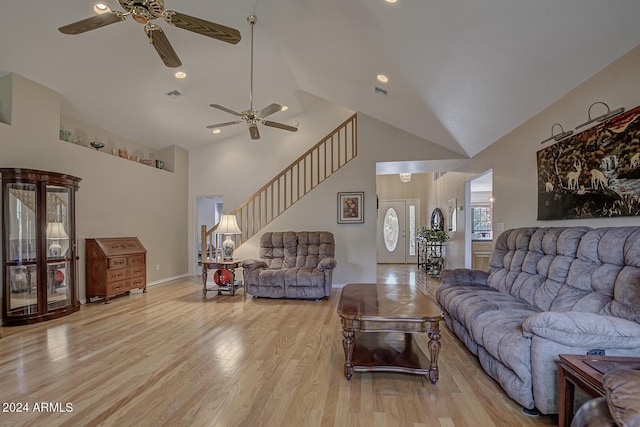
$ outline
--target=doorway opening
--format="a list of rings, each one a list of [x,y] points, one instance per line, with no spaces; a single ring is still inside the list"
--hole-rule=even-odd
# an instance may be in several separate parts
[[[209,229],[219,222],[223,212],[223,196],[203,196],[196,198],[196,210],[197,214],[196,229],[196,236],[195,241],[197,246],[196,251],[195,267],[194,271],[201,272],[202,249],[201,230],[203,225]],[[205,252],[215,254],[216,248],[209,243]]]
[[[489,256],[494,234],[493,215],[493,181],[492,169],[476,176],[465,182],[465,268],[478,268],[477,262]],[[475,245],[478,249],[473,249]]]

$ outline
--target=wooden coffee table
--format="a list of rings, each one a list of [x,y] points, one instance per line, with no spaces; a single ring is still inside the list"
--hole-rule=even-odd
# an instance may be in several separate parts
[[[337,311],[341,319],[343,331],[343,345],[345,354],[344,375],[350,381],[354,372],[385,371],[427,375],[433,385],[438,382],[438,356],[441,348],[440,337],[440,323],[443,319],[442,312],[435,303],[414,286],[406,285],[365,284],[348,284],[342,290]],[[427,333],[429,338],[428,347],[430,358],[426,357],[414,341],[415,333]]]
[[[603,374],[614,368],[623,367],[631,369],[640,369],[640,358],[636,357],[604,356],[582,355],[560,354],[559,383],[559,427],[569,427],[574,415],[574,403],[575,387],[577,386],[585,392],[589,397],[599,397],[605,395],[602,379]]]

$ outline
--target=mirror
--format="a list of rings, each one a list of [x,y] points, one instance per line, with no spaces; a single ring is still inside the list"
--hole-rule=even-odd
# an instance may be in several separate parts
[[[435,208],[432,213],[431,215],[430,228],[433,230],[444,230],[444,217],[443,213],[439,208]]]

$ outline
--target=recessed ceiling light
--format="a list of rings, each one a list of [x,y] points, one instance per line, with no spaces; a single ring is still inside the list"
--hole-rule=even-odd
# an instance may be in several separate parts
[[[377,77],[378,82],[387,83],[389,79],[388,78],[386,75],[382,74],[378,74]]]
[[[284,105],[281,107],[281,111],[286,111],[288,110],[288,106]]]
[[[103,14],[106,13],[110,11],[110,8],[104,3],[98,2],[100,3],[96,3],[93,7],[94,11],[95,12],[99,14]]]
[[[221,133],[221,130],[217,128],[212,131],[213,134],[217,134]]]
[[[397,2],[397,0],[384,0],[388,3],[393,4]]]
[[[181,79],[187,78],[186,77],[186,73],[183,71],[179,71],[174,74],[176,78]]]

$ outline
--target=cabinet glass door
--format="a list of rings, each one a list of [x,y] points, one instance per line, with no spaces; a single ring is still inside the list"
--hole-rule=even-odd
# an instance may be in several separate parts
[[[50,310],[71,305],[70,282],[69,277],[73,272],[70,263],[71,259],[70,242],[71,221],[70,200],[71,189],[53,185],[46,185],[46,245],[47,267],[46,283],[47,293],[47,308]]]
[[[25,314],[34,313],[38,311],[36,255],[37,251],[36,221],[37,201],[37,186],[32,184],[15,183],[7,185],[9,208],[5,213],[5,225],[8,238],[6,256],[6,276],[8,280],[9,311],[13,314]]]

